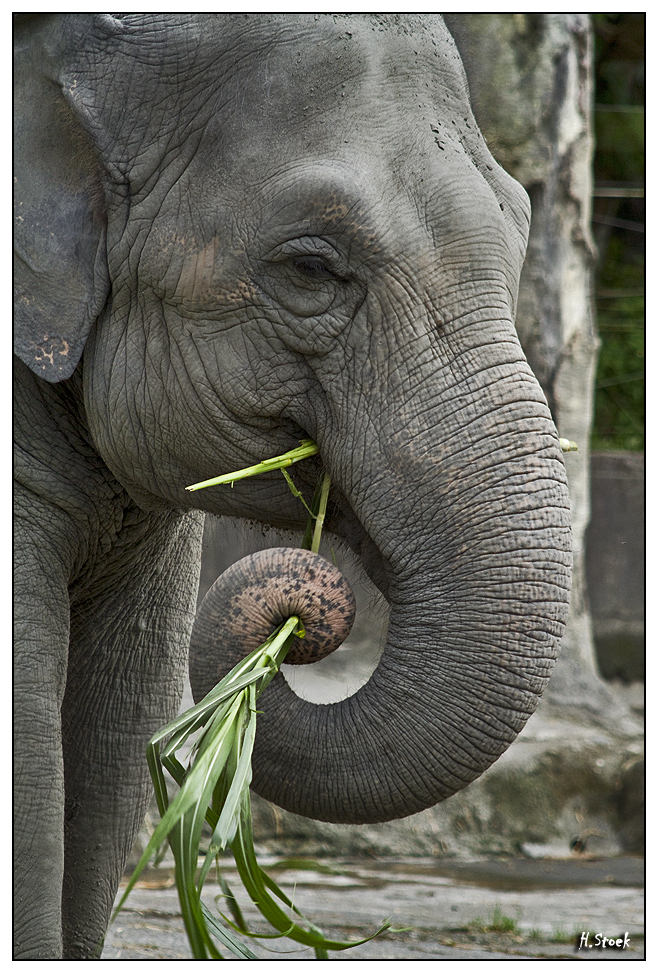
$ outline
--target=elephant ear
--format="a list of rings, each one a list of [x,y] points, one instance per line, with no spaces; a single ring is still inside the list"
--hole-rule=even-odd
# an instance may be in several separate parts
[[[106,217],[101,167],[89,136],[65,99],[57,74],[57,44],[51,16],[25,16],[15,26],[15,88],[14,179],[15,201],[15,298],[14,351],[31,370],[51,383],[70,378],[80,359],[90,328],[106,302],[110,288],[106,257]]]

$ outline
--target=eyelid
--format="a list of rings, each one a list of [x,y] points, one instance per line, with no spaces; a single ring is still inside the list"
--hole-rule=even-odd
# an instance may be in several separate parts
[[[337,277],[347,277],[347,262],[333,246],[321,238],[313,237],[303,237],[289,240],[273,249],[268,255],[266,259],[276,262],[296,258],[316,258],[323,261]]]

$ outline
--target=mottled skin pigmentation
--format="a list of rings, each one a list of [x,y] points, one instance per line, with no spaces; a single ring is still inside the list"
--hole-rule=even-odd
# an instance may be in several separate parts
[[[338,648],[347,637],[354,621],[356,606],[351,587],[340,571],[322,556],[303,549],[274,548],[252,554],[233,564],[212,585],[198,610],[193,629],[190,648],[190,679],[194,697],[197,702],[242,658],[262,644],[275,628],[292,615],[298,615],[304,623],[305,635],[295,641],[286,658],[286,663],[298,665],[316,662]]]

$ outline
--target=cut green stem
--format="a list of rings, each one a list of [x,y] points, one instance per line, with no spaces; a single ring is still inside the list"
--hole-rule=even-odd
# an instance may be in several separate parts
[[[321,483],[318,509],[315,518],[315,523],[311,547],[312,553],[319,553],[320,541],[325,518],[329,493],[331,482],[328,474],[324,472]]]
[[[217,485],[228,484],[232,485],[235,481],[262,473],[285,468],[301,460],[311,457],[319,452],[319,447],[311,439],[301,440],[301,446],[280,455],[263,461],[253,466],[245,468],[235,472],[222,475],[187,486],[186,490],[191,492]]]

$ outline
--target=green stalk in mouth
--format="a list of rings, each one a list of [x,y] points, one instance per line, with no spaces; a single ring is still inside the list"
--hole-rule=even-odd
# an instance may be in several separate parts
[[[311,457],[319,452],[319,447],[310,439],[300,440],[300,446],[281,455],[262,461],[258,464],[235,472],[222,475],[187,486],[185,490],[192,492],[209,487],[224,484],[232,484],[237,480],[288,467],[301,460]]]

